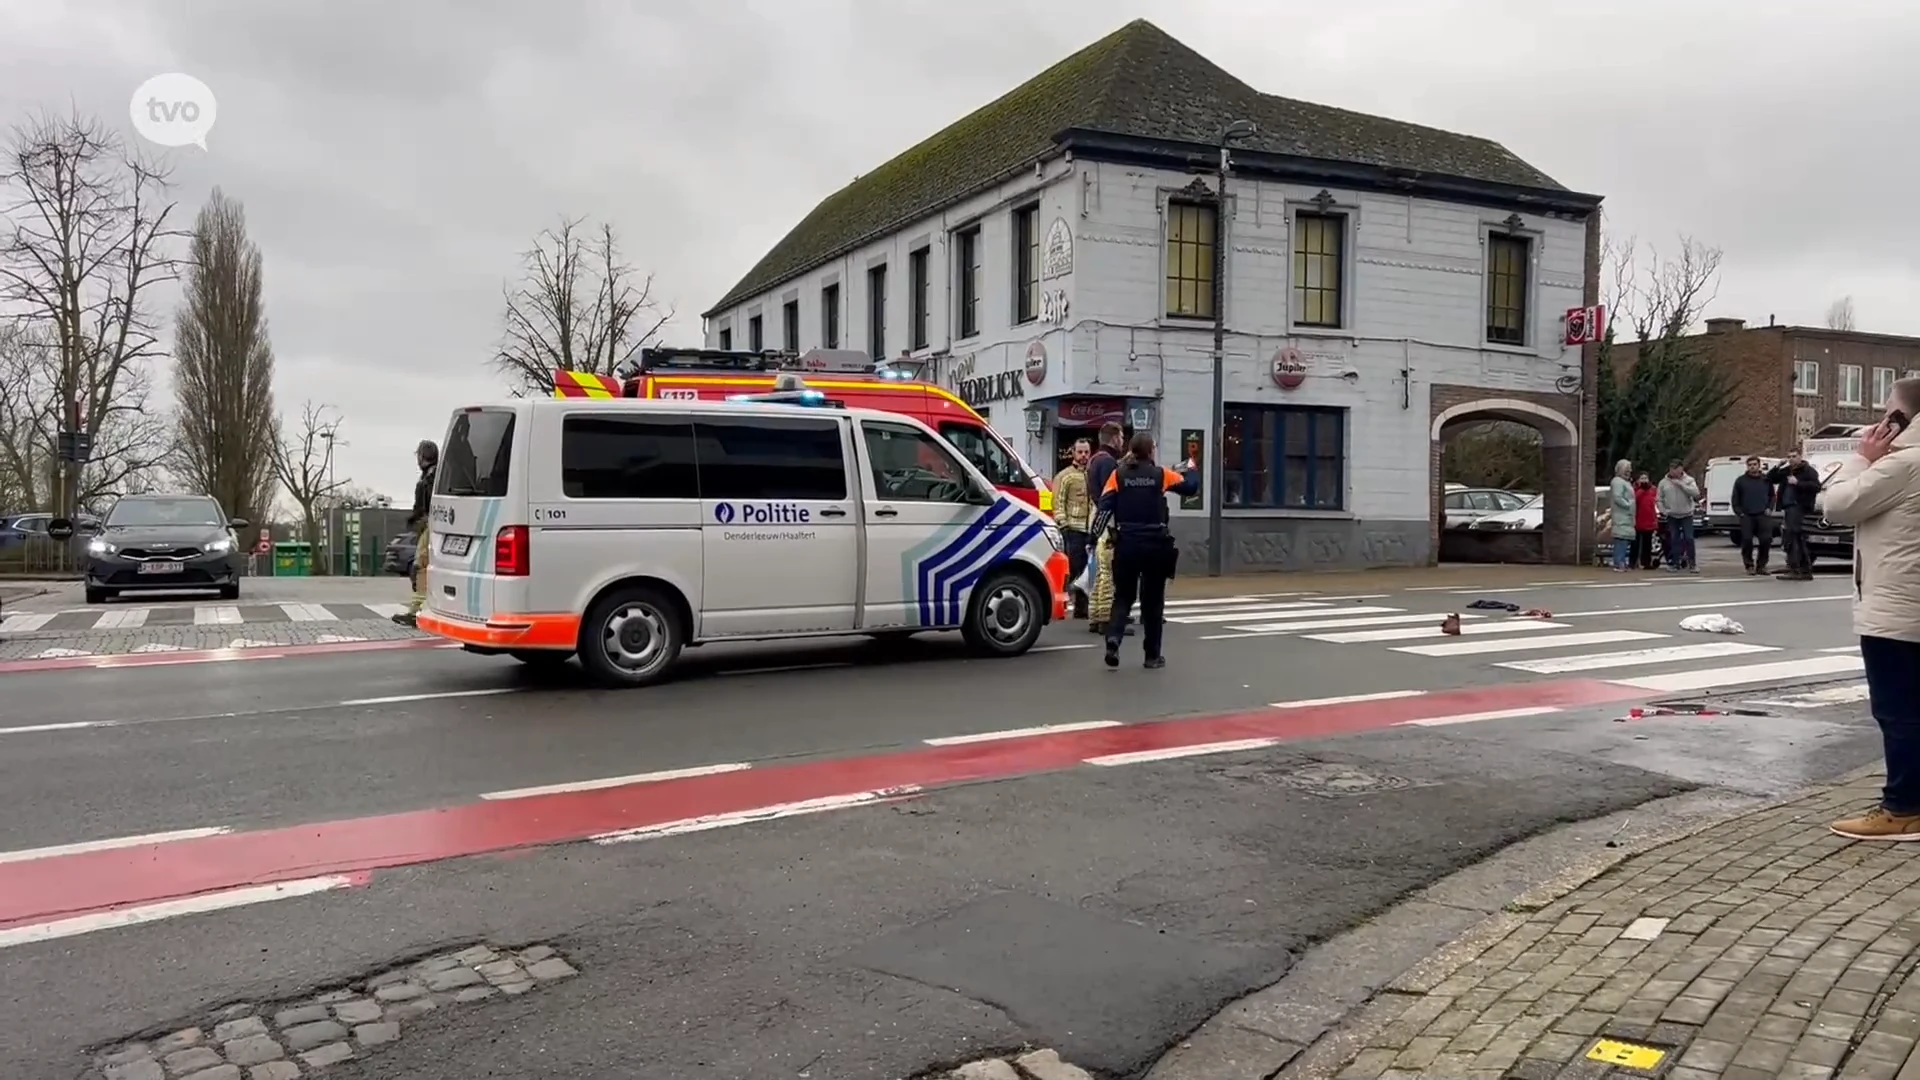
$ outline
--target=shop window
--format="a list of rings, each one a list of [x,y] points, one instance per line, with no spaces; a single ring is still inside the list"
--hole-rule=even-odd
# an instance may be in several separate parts
[[[1344,508],[1346,410],[1334,408],[1227,404],[1222,442],[1222,464],[1225,490],[1223,506],[1230,508],[1336,510]]]
[[[1168,204],[1167,212],[1166,265],[1165,271],[1166,315],[1178,318],[1212,318],[1214,314],[1214,270],[1216,231],[1215,207],[1209,204],[1175,201]]]

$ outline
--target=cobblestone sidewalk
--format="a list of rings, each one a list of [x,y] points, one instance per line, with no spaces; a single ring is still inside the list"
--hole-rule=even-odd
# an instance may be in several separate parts
[[[1280,1077],[1337,1076],[1343,1080],[1616,1080],[1657,1077],[1663,1080],[1920,1080],[1920,980],[1908,982],[1920,952],[1920,846],[1849,842],[1827,832],[1826,823],[1875,802],[1881,778],[1874,775],[1736,818],[1625,860],[1614,869],[1535,911],[1498,914],[1391,985],[1343,1029],[1292,1061]]]

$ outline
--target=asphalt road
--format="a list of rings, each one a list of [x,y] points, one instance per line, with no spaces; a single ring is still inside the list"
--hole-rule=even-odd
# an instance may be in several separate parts
[[[1404,727],[1195,759],[1049,773],[945,789],[895,804],[612,846],[568,845],[379,872],[368,887],[0,949],[0,1073],[33,1077],[72,1074],[82,1048],[187,1019],[225,1001],[288,996],[451,943],[553,941],[579,962],[583,977],[516,1000],[446,1011],[369,1060],[330,1071],[348,1077],[582,1076],[648,1072],[697,1077],[886,1077],[1030,1041],[1126,1076],[1224,1001],[1275,978],[1299,949],[1523,835],[1700,784],[1773,792],[1871,760],[1877,744],[1858,708],[1621,722],[1610,706],[1435,727]],[[493,791],[729,763],[771,764],[858,758],[1012,727],[1237,712],[1300,699],[1549,682],[1566,676],[1497,664],[1693,646],[1706,640],[1675,629],[1683,615],[1716,609],[1742,621],[1751,654],[1711,660],[1629,662],[1572,674],[1613,680],[1781,663],[1784,682],[1849,677],[1822,669],[1847,644],[1845,583],[1666,579],[1402,591],[1342,598],[1226,598],[1176,610],[1166,671],[1102,670],[1083,630],[1050,629],[1040,652],[1011,662],[968,659],[952,641],[696,650],[684,679],[639,693],[589,690],[568,677],[537,681],[512,662],[432,649],[134,669],[8,674],[0,688],[0,853],[187,828],[263,829],[465,804]],[[1643,635],[1539,650],[1433,655],[1400,651],[1469,638],[1314,639],[1425,626],[1476,598],[1550,609],[1561,628],[1530,633]],[[1315,787],[1331,765],[1358,771],[1360,794],[1336,798]],[[1276,622],[1404,621],[1281,633]]]

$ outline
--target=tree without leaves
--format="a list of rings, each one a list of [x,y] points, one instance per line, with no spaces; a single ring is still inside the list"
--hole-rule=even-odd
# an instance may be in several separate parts
[[[1670,461],[1687,459],[1702,436],[1731,410],[1739,390],[1730,377],[1715,364],[1710,349],[1700,336],[1689,333],[1717,294],[1721,251],[1683,236],[1677,254],[1665,259],[1652,249],[1643,270],[1635,241],[1608,247],[1606,258],[1613,270],[1608,299],[1610,316],[1599,352],[1598,428],[1595,481],[1608,482],[1616,462],[1625,459],[1648,471],[1663,471]],[[1617,329],[1624,324],[1635,337],[1632,368],[1622,377],[1615,363]]]
[[[1543,492],[1546,480],[1542,439],[1537,431],[1525,425],[1507,421],[1493,421],[1469,426],[1456,434],[1449,434],[1442,451],[1443,480],[1476,488],[1487,487],[1526,492]]]
[[[175,319],[174,386],[179,415],[177,473],[194,490],[215,496],[232,514],[256,521],[266,520],[275,496],[273,381],[274,363],[263,306],[261,253],[247,237],[244,208],[216,188],[198,215],[192,235],[184,296]]]
[[[1849,295],[1837,299],[1830,304],[1826,313],[1826,325],[1831,329],[1844,332],[1853,332],[1856,328],[1856,316],[1853,298]]]
[[[566,370],[608,375],[640,349],[656,341],[674,312],[651,297],[652,275],[639,278],[634,267],[622,260],[612,225],[602,224],[596,236],[583,235],[584,219],[563,219],[557,228],[544,231],[522,258],[522,280],[505,288],[504,334],[493,364],[506,376],[515,395],[552,393],[552,371]]]
[[[273,444],[273,471],[300,513],[303,540],[313,548],[318,548],[318,522],[329,498],[351,485],[351,479],[336,479],[334,475],[334,454],[341,423],[336,409],[309,400],[303,404],[297,427],[289,433],[283,422]],[[315,572],[324,572],[323,560],[315,560]]]
[[[151,361],[160,354],[155,324],[146,304],[149,291],[177,275],[170,248],[178,234],[167,225],[175,205],[167,199],[167,171],[126,150],[118,136],[96,118],[48,114],[14,130],[0,165],[4,226],[0,226],[0,301],[37,336],[27,369],[8,381],[33,422],[14,438],[37,441],[37,452],[15,444],[7,453],[16,459],[53,455],[58,433],[79,413],[80,429],[92,437],[92,459],[80,472],[76,490],[62,493],[61,502],[87,506],[150,487],[159,465],[171,456],[172,433],[165,419],[148,411]]]

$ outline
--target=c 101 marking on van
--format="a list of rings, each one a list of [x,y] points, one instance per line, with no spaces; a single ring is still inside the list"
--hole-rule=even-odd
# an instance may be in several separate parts
[[[566,511],[562,509],[536,507],[533,511],[534,521],[565,521],[567,517]]]
[[[722,525],[732,524],[737,520],[742,524],[806,524],[811,522],[810,509],[790,503],[735,503],[721,502],[715,505],[714,512],[715,520]]]

